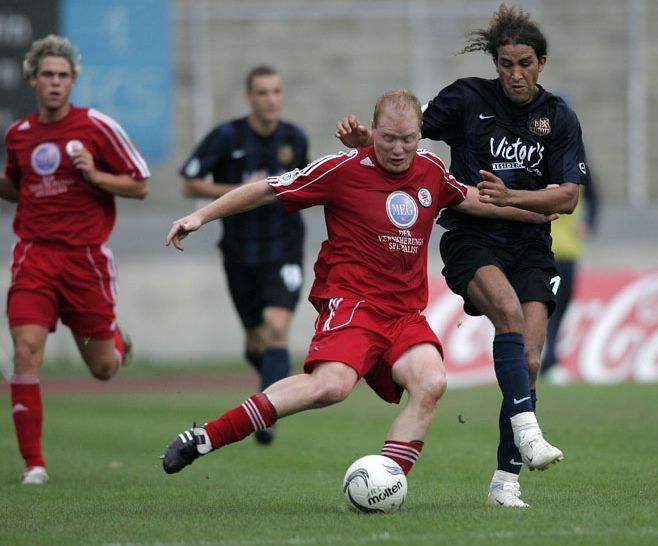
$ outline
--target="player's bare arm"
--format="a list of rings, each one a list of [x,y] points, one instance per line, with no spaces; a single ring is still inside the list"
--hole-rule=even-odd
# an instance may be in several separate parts
[[[557,219],[559,214],[544,214],[526,210],[510,206],[496,206],[482,200],[477,189],[468,186],[466,198],[463,202],[453,207],[461,212],[476,216],[489,218],[511,220],[537,224],[542,224]]]
[[[182,192],[184,196],[190,198],[210,198],[214,199],[218,198],[241,185],[261,180],[267,177],[267,172],[263,171],[259,171],[254,173],[241,182],[230,183],[212,184],[201,178],[193,178],[184,180]]]
[[[350,148],[366,147],[372,144],[373,140],[371,130],[365,126],[352,114],[341,120],[335,125],[337,129],[335,135],[344,145]]]
[[[0,198],[10,202],[17,202],[19,199],[20,193],[18,189],[11,181],[4,177],[0,175]]]
[[[94,158],[88,150],[81,148],[73,153],[71,157],[73,163],[76,168],[80,170],[84,178],[90,183],[114,195],[126,198],[144,199],[147,195],[149,191],[149,186],[147,182],[133,179],[132,177],[126,174],[114,174],[98,170],[95,166]]]
[[[577,183],[566,182],[551,185],[552,187],[539,190],[514,190],[506,187],[503,181],[495,175],[482,169],[480,173],[483,179],[477,186],[479,192],[480,200],[485,203],[489,203],[498,206],[511,206],[543,214],[560,213],[558,214],[571,214],[578,203],[579,187]]]
[[[211,221],[257,208],[275,201],[277,195],[265,179],[242,185],[189,215],[178,220],[174,221],[166,239],[166,247],[173,243],[178,250],[184,250],[181,241],[190,233],[197,230],[203,225]]]

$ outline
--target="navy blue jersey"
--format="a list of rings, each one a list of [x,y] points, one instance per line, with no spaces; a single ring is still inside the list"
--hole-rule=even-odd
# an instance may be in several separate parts
[[[589,172],[579,122],[575,114],[563,100],[540,87],[540,94],[527,105],[518,105],[507,98],[498,79],[465,78],[456,81],[442,90],[427,106],[423,114],[422,136],[435,140],[442,140],[451,147],[451,173],[462,183],[474,186],[482,180],[478,170],[484,169],[498,175],[509,189],[535,190],[545,188],[548,184],[569,182],[584,184],[589,183]],[[447,208],[437,222],[447,229],[457,228],[484,236],[489,236],[503,244],[534,240],[550,245],[550,223],[539,225],[503,220],[483,219]]]
[[[210,174],[215,184],[234,184],[239,183],[258,171],[265,171],[268,176],[277,175],[307,165],[307,137],[298,126],[281,121],[275,131],[267,136],[261,136],[250,128],[245,117],[219,125],[209,132],[180,168],[179,173],[185,178],[205,178]],[[281,202],[277,201],[269,205],[222,219],[224,230],[219,245],[227,260],[244,265],[254,265],[277,262],[301,261],[303,249],[304,227],[300,213],[288,213]]]

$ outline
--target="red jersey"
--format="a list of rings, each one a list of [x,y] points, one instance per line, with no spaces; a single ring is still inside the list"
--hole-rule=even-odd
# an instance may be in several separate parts
[[[441,209],[461,203],[465,199],[467,188],[452,177],[439,157],[425,150],[417,150],[408,171],[397,174],[389,173],[379,165],[372,147],[320,158],[302,170],[296,170],[269,179],[269,183],[288,210],[292,211],[316,205],[323,205],[328,237],[322,244],[315,266],[315,280],[308,299],[315,305],[322,299],[344,297],[365,299],[393,315],[423,310],[427,303],[427,249],[434,222]]]
[[[115,120],[93,109],[72,107],[64,118],[45,124],[38,120],[38,113],[28,116],[10,126],[5,139],[7,158],[5,175],[20,191],[14,222],[14,230],[17,236],[26,241],[53,242],[74,246],[103,244],[109,237],[114,226],[116,214],[114,196],[86,181],[79,170],[73,166],[70,156],[80,145],[90,151],[98,170],[115,174],[126,174],[137,180],[144,180],[150,176],[147,165],[123,129]]]

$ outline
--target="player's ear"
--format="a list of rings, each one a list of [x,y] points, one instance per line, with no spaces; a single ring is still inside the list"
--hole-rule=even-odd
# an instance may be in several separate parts
[[[543,69],[547,60],[547,56],[545,55],[544,55],[538,58],[538,70],[540,73]]]

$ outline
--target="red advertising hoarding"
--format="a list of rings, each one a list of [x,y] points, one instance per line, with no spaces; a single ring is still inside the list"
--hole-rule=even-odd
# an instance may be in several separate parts
[[[560,363],[569,371],[574,381],[603,384],[626,381],[645,382],[658,382],[658,269],[636,270],[583,269],[579,272],[573,300],[564,318],[558,338],[557,352]],[[431,277],[429,303],[426,313],[429,322],[443,343],[450,386],[495,382],[492,355],[493,327],[486,317],[470,317],[463,312],[462,300],[448,289],[442,277]]]

